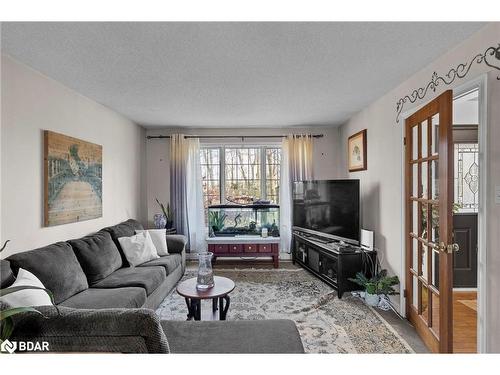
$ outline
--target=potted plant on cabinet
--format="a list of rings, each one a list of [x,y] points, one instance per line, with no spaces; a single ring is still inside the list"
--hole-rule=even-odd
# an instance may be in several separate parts
[[[399,283],[399,278],[396,276],[387,277],[387,270],[383,269],[374,276],[370,278],[366,277],[363,273],[359,272],[357,273],[355,278],[348,279],[364,288],[365,296],[365,301],[368,305],[373,306],[378,306],[380,299],[380,295],[393,295],[398,293],[393,287]]]
[[[166,229],[172,229],[174,220],[173,216],[173,212],[171,208],[169,203],[167,203],[166,209],[164,205],[164,204],[159,201],[157,197],[156,199],[157,203],[160,207],[163,213],[164,218],[166,223],[165,226]]]

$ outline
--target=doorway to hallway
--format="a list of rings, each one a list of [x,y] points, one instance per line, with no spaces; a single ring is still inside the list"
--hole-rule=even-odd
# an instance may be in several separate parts
[[[453,254],[453,345],[455,353],[477,353],[477,309],[478,265],[478,218],[480,197],[479,180],[480,180],[479,157],[479,89],[477,88],[453,98],[453,135],[454,157],[454,173],[453,177],[454,193],[453,218],[453,241],[458,244],[460,250]]]

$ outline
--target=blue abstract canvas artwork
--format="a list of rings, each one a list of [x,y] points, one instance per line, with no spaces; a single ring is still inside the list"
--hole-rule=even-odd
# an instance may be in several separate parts
[[[102,216],[102,146],[50,131],[44,131],[44,145],[45,205],[44,220],[45,226],[54,226],[97,218]]]

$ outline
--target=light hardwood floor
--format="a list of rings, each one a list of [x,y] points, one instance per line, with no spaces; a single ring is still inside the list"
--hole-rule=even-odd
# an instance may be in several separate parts
[[[477,292],[471,292],[453,291],[453,341],[454,353],[477,353]]]
[[[477,353],[477,292],[463,291],[453,291],[453,353]],[[439,328],[439,303],[437,299],[433,301],[433,320],[436,334],[439,334],[438,326]]]

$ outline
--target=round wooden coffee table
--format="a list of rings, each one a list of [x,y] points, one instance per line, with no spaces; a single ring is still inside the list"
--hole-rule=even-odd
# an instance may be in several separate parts
[[[179,283],[176,289],[178,294],[184,297],[188,309],[187,320],[201,320],[201,300],[206,299],[212,299],[212,311],[214,315],[218,308],[219,312],[219,320],[226,320],[227,311],[229,310],[230,300],[228,294],[234,290],[235,286],[234,282],[230,279],[225,277],[214,276],[214,287],[206,290],[199,290],[196,288],[197,278],[194,277]]]

